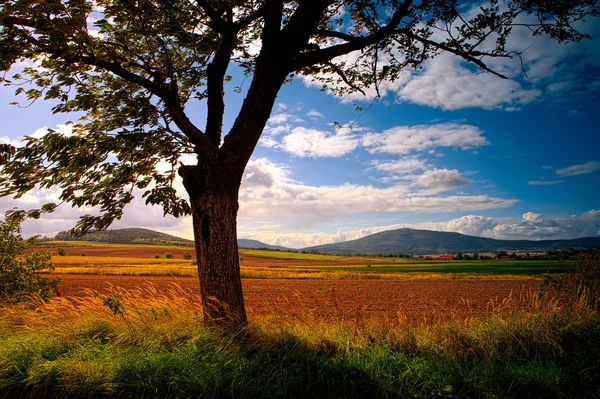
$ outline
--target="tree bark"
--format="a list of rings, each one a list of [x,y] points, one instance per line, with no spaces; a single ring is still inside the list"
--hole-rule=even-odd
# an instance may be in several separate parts
[[[188,170],[184,170],[184,183],[190,194],[198,271],[205,324],[225,326],[225,325],[238,326],[246,324],[247,320],[242,291],[237,240],[237,218],[239,183],[235,184],[219,179],[201,179],[212,181],[220,181],[221,184],[209,184],[209,188],[203,184],[198,184],[200,175],[196,173],[197,169],[193,167]],[[189,186],[190,175],[196,184]]]

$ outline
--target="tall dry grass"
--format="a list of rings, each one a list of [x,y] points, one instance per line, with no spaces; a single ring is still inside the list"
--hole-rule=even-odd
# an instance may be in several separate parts
[[[0,396],[9,397],[17,393],[24,397],[120,395],[154,397],[332,397],[537,397],[596,397],[600,392],[598,360],[600,356],[600,320],[597,310],[589,305],[589,293],[584,288],[577,298],[569,300],[547,293],[524,291],[518,295],[489,299],[486,316],[449,315],[442,307],[431,308],[420,321],[410,321],[401,308],[395,317],[383,323],[362,318],[359,311],[353,320],[322,321],[311,312],[287,319],[277,315],[253,316],[249,327],[235,333],[204,329],[202,322],[202,312],[196,293],[175,285],[161,294],[150,284],[143,288],[129,291],[114,287],[106,293],[88,291],[86,297],[60,298],[0,308]]]

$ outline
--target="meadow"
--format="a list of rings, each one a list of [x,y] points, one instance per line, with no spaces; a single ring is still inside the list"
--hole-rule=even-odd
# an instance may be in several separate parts
[[[306,397],[402,398],[406,397],[567,398],[600,397],[600,314],[597,288],[583,286],[566,294],[541,285],[543,278],[563,279],[569,266],[540,261],[417,261],[397,258],[349,257],[250,250],[240,250],[244,290],[249,312],[249,326],[231,332],[204,328],[197,286],[195,265],[181,256],[192,249],[91,244],[66,248],[67,256],[52,256],[56,274],[63,274],[65,287],[79,288],[45,302],[35,299],[26,304],[0,305],[0,397],[181,397],[235,398]],[[175,259],[163,259],[164,252],[172,253]],[[85,288],[87,280],[99,288]]]
[[[400,258],[343,256],[261,250],[239,249],[241,273],[243,278],[324,279],[395,279],[418,278],[492,278],[496,276],[504,278],[531,278],[549,273],[562,273],[568,270],[568,265],[542,260],[490,260],[444,261]],[[193,254],[194,248],[178,247],[167,247],[152,245],[84,243],[76,242],[63,244],[67,256],[52,255],[52,261],[56,274],[82,274],[148,276],[197,276],[195,261],[183,260],[183,254],[187,252]],[[55,253],[57,248],[38,248]],[[165,252],[173,255],[173,259],[164,259]]]

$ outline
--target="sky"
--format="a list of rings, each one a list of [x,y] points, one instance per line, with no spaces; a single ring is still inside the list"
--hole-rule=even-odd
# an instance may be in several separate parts
[[[373,90],[340,98],[322,90],[309,78],[297,77],[281,89],[266,129],[246,169],[241,188],[237,236],[294,248],[351,240],[381,231],[405,227],[453,232],[502,239],[558,239],[600,235],[600,39],[564,46],[543,38],[532,38],[525,30],[516,30],[508,45],[523,52],[524,72],[518,60],[492,60],[488,65],[510,78],[505,80],[475,68],[446,53],[426,62],[420,71],[407,71],[392,83],[383,83],[378,99]],[[24,109],[13,105],[15,88],[0,86],[0,141],[18,144],[24,135],[42,136],[49,128],[69,133],[66,121],[77,118],[67,115],[52,115],[50,103],[39,101]],[[192,239],[191,217],[163,217],[162,208],[145,206],[143,199],[137,198],[110,228],[139,227],[148,228]],[[24,235],[50,236],[73,227],[79,217],[94,210],[63,205],[54,213],[23,225]],[[0,198],[0,212],[16,207],[31,209],[58,197],[57,190],[35,191],[19,199]],[[225,129],[232,125],[244,95],[235,93],[235,86],[249,85],[235,69],[230,70],[234,80],[226,85]],[[205,103],[191,103],[186,109],[192,120],[204,127]],[[600,34],[600,20],[589,20],[584,29],[593,34]],[[355,112],[355,105],[369,109],[365,112]],[[194,159],[184,158],[185,163],[192,164]],[[182,183],[176,183],[184,196]]]

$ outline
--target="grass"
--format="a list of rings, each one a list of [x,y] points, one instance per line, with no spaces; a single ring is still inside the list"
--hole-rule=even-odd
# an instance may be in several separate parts
[[[350,257],[334,255],[328,255],[304,253],[276,251],[248,249],[240,249],[239,252],[241,256],[252,256],[272,259],[293,260],[316,261],[336,261],[352,259],[358,259],[355,257]]]
[[[144,397],[324,397],[488,397],[501,398],[524,397],[599,397],[600,390],[600,316],[585,300],[566,303],[546,295],[532,294],[523,297],[492,301],[492,315],[485,319],[455,319],[434,323],[410,324],[399,315],[394,327],[363,322],[341,323],[324,323],[308,315],[299,320],[283,320],[276,315],[252,319],[248,328],[226,334],[201,327],[202,312],[194,294],[175,286],[166,294],[158,294],[151,285],[142,290],[126,291],[117,289],[104,295],[90,291],[88,298],[55,298],[49,302],[0,308],[0,397],[80,397],[103,396]]]

